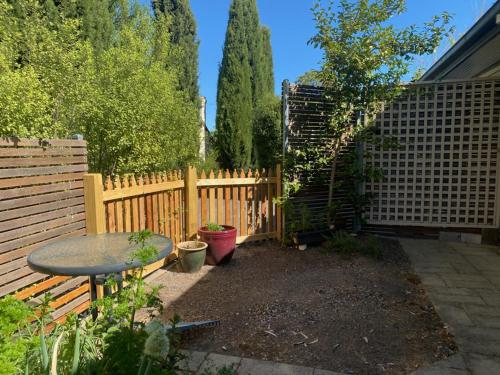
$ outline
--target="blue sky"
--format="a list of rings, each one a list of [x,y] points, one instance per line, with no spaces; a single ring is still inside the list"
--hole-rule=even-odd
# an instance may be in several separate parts
[[[280,94],[282,80],[287,79],[293,81],[304,72],[318,66],[322,52],[307,45],[307,41],[314,34],[315,30],[310,9],[314,0],[257,0],[262,24],[266,25],[271,29],[276,85],[276,95]],[[208,101],[207,114],[207,124],[210,130],[215,127],[217,81],[219,65],[221,61],[230,0],[191,0],[191,5],[197,21],[200,44],[200,90],[202,95],[206,96]],[[455,37],[458,39],[494,2],[494,0],[407,0],[407,13],[393,20],[394,24],[402,26],[414,23],[418,25],[431,19],[433,15],[446,11],[452,14],[454,18],[452,22],[456,27]],[[446,41],[436,55],[417,61],[416,66],[429,67],[450,45],[450,41]],[[150,1],[142,0],[143,4]]]

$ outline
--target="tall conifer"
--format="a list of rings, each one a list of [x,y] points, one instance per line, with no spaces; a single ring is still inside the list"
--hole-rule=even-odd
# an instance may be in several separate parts
[[[230,8],[228,25],[225,40],[222,63],[220,67],[218,83],[216,124],[217,128],[217,142],[219,153],[219,160],[222,166],[228,168],[246,167],[250,165],[252,149],[252,123],[253,103],[252,70],[250,63],[247,33],[248,17],[247,19],[248,0],[233,0]]]
[[[163,13],[170,17],[170,25],[169,29],[171,46],[177,50],[172,54],[168,63],[180,69],[180,74],[179,81],[181,90],[186,91],[192,101],[197,103],[199,99],[198,68],[198,53],[199,43],[197,35],[197,31],[196,22],[190,5],[189,0],[153,0],[152,3],[155,14]]]

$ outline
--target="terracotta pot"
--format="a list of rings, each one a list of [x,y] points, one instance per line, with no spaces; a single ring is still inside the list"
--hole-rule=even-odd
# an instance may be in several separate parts
[[[188,273],[195,273],[199,271],[205,263],[206,255],[206,251],[208,244],[204,242],[196,241],[188,241],[177,244],[179,261],[182,271]]]
[[[236,245],[236,238],[237,232],[236,228],[227,225],[223,225],[224,229],[223,231],[210,231],[204,226],[197,231],[201,241],[208,243],[207,259],[207,263],[215,265],[228,263],[232,258]]]

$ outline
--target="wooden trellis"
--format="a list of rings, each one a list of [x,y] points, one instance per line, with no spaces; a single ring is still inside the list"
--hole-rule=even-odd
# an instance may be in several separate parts
[[[500,108],[500,81],[486,80],[476,80],[465,82],[426,83],[410,85],[400,99],[386,106],[376,119],[375,124],[380,134],[397,138],[402,148],[386,151],[370,146],[372,158],[364,161],[384,170],[384,181],[365,183],[364,190],[373,194],[374,199],[365,216],[369,224],[485,228],[498,226],[498,143]]]

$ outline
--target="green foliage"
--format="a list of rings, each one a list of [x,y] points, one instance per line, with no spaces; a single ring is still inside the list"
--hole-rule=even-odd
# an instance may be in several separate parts
[[[155,14],[163,14],[169,16],[170,22],[168,27],[171,46],[175,49],[166,62],[167,66],[178,67],[180,71],[179,77],[179,86],[188,96],[193,103],[198,104],[199,99],[198,72],[198,54],[199,42],[197,36],[197,31],[196,22],[188,0],[153,0],[152,3]]]
[[[208,231],[217,232],[224,231],[225,229],[224,227],[218,224],[214,223],[207,223],[206,226],[205,226]]]
[[[325,238],[324,246],[324,250],[329,253],[332,252],[340,254],[343,258],[349,258],[356,254],[362,254],[377,260],[382,259],[382,250],[380,241],[377,237],[370,235],[360,239],[345,231],[337,231]]]
[[[360,242],[353,236],[349,233],[344,231],[337,231],[330,236],[326,238],[325,245],[325,250],[330,252],[334,252],[339,254],[343,257],[348,258],[356,253],[360,252],[362,247]]]
[[[297,83],[304,85],[314,86],[318,87],[322,86],[320,72],[319,72],[315,70],[311,70],[306,72],[297,78]]]
[[[27,305],[9,296],[0,299],[0,374],[48,374],[50,369],[55,367],[58,374],[87,374],[91,375],[132,374],[156,374],[173,375],[179,373],[178,363],[185,357],[179,352],[179,336],[176,327],[180,319],[176,315],[168,325],[154,319],[147,324],[135,322],[135,311],[142,309],[150,310],[151,317],[161,313],[161,302],[158,297],[158,288],[147,286],[143,279],[143,266],[131,274],[127,280],[128,286],[119,292],[94,302],[93,308],[98,308],[100,313],[96,321],[89,319],[80,320],[75,314],[70,315],[64,325],[58,325],[50,332],[46,331],[46,325],[50,318],[50,303],[52,299],[48,293],[36,308],[37,314]],[[147,243],[151,234],[145,231],[132,236],[131,241],[139,246],[138,258],[146,257],[152,247]]]
[[[372,235],[370,235],[362,242],[361,252],[366,255],[375,259],[381,259],[382,257],[382,250],[380,240],[376,237]]]
[[[134,172],[138,173],[182,167],[198,157],[198,109],[185,92],[178,89],[177,67],[164,66],[173,51],[169,43],[168,24],[164,16],[153,19],[148,9],[128,0],[115,1],[108,19],[106,7],[97,0],[61,1],[59,17],[47,11],[37,0],[18,0],[13,7],[8,0],[0,0],[0,86],[0,136],[34,137],[39,138],[65,137],[77,133],[83,134],[88,143],[90,169],[105,174]],[[114,26],[108,23],[114,19]]]
[[[266,168],[266,169],[274,167],[279,160],[282,149],[281,124],[281,100],[272,94],[258,101],[254,109],[253,122],[254,158],[254,166],[259,169]]]
[[[261,26],[255,0],[232,0],[224,48],[223,58],[219,74],[216,123],[217,127],[217,145],[219,160],[222,167],[231,169],[238,168],[245,168],[251,166],[253,153],[253,160],[259,163],[264,156],[258,152],[272,147],[272,143],[276,141],[275,135],[271,139],[263,138],[257,138],[258,135],[272,128],[275,120],[279,116],[280,110],[275,106],[274,91],[274,80],[272,52],[269,29]],[[260,116],[260,112],[264,107],[267,113]],[[273,109],[277,113],[270,113]],[[273,151],[271,158],[275,157]]]
[[[24,367],[27,354],[31,344],[31,338],[19,333],[29,329],[29,319],[35,317],[30,308],[22,302],[17,300],[13,296],[8,296],[0,299],[0,375],[9,375],[20,371]]]
[[[253,106],[252,83],[252,70],[249,55],[249,47],[246,37],[246,0],[233,0],[230,10],[230,14],[226,34],[222,62],[220,68],[218,82],[216,122],[217,134],[216,142],[219,156],[219,161],[222,167],[231,169],[249,166],[251,161],[252,143],[252,116]]]
[[[325,101],[329,103],[329,125],[325,131],[324,138],[330,140],[322,147],[313,146],[307,147],[313,150],[299,150],[306,155],[316,154],[320,156],[317,164],[313,158],[307,158],[305,163],[292,159],[297,155],[292,155],[291,162],[286,165],[285,176],[295,183],[294,190],[297,191],[301,182],[294,180],[294,176],[300,176],[302,170],[306,169],[311,174],[323,170],[326,162],[330,167],[328,197],[328,208],[333,204],[334,191],[339,187],[337,166],[342,150],[348,141],[353,140],[373,124],[372,120],[382,107],[380,103],[393,101],[403,90],[401,83],[415,57],[432,53],[451,29],[447,27],[451,17],[446,12],[420,27],[413,25],[399,29],[388,21],[405,12],[405,0],[326,0],[315,2],[312,10],[316,23],[316,35],[311,38],[310,44],[323,50],[323,58],[321,70],[308,73],[300,79],[316,86],[319,82],[326,90]],[[334,218],[328,209],[327,214],[328,227],[333,228]]]

